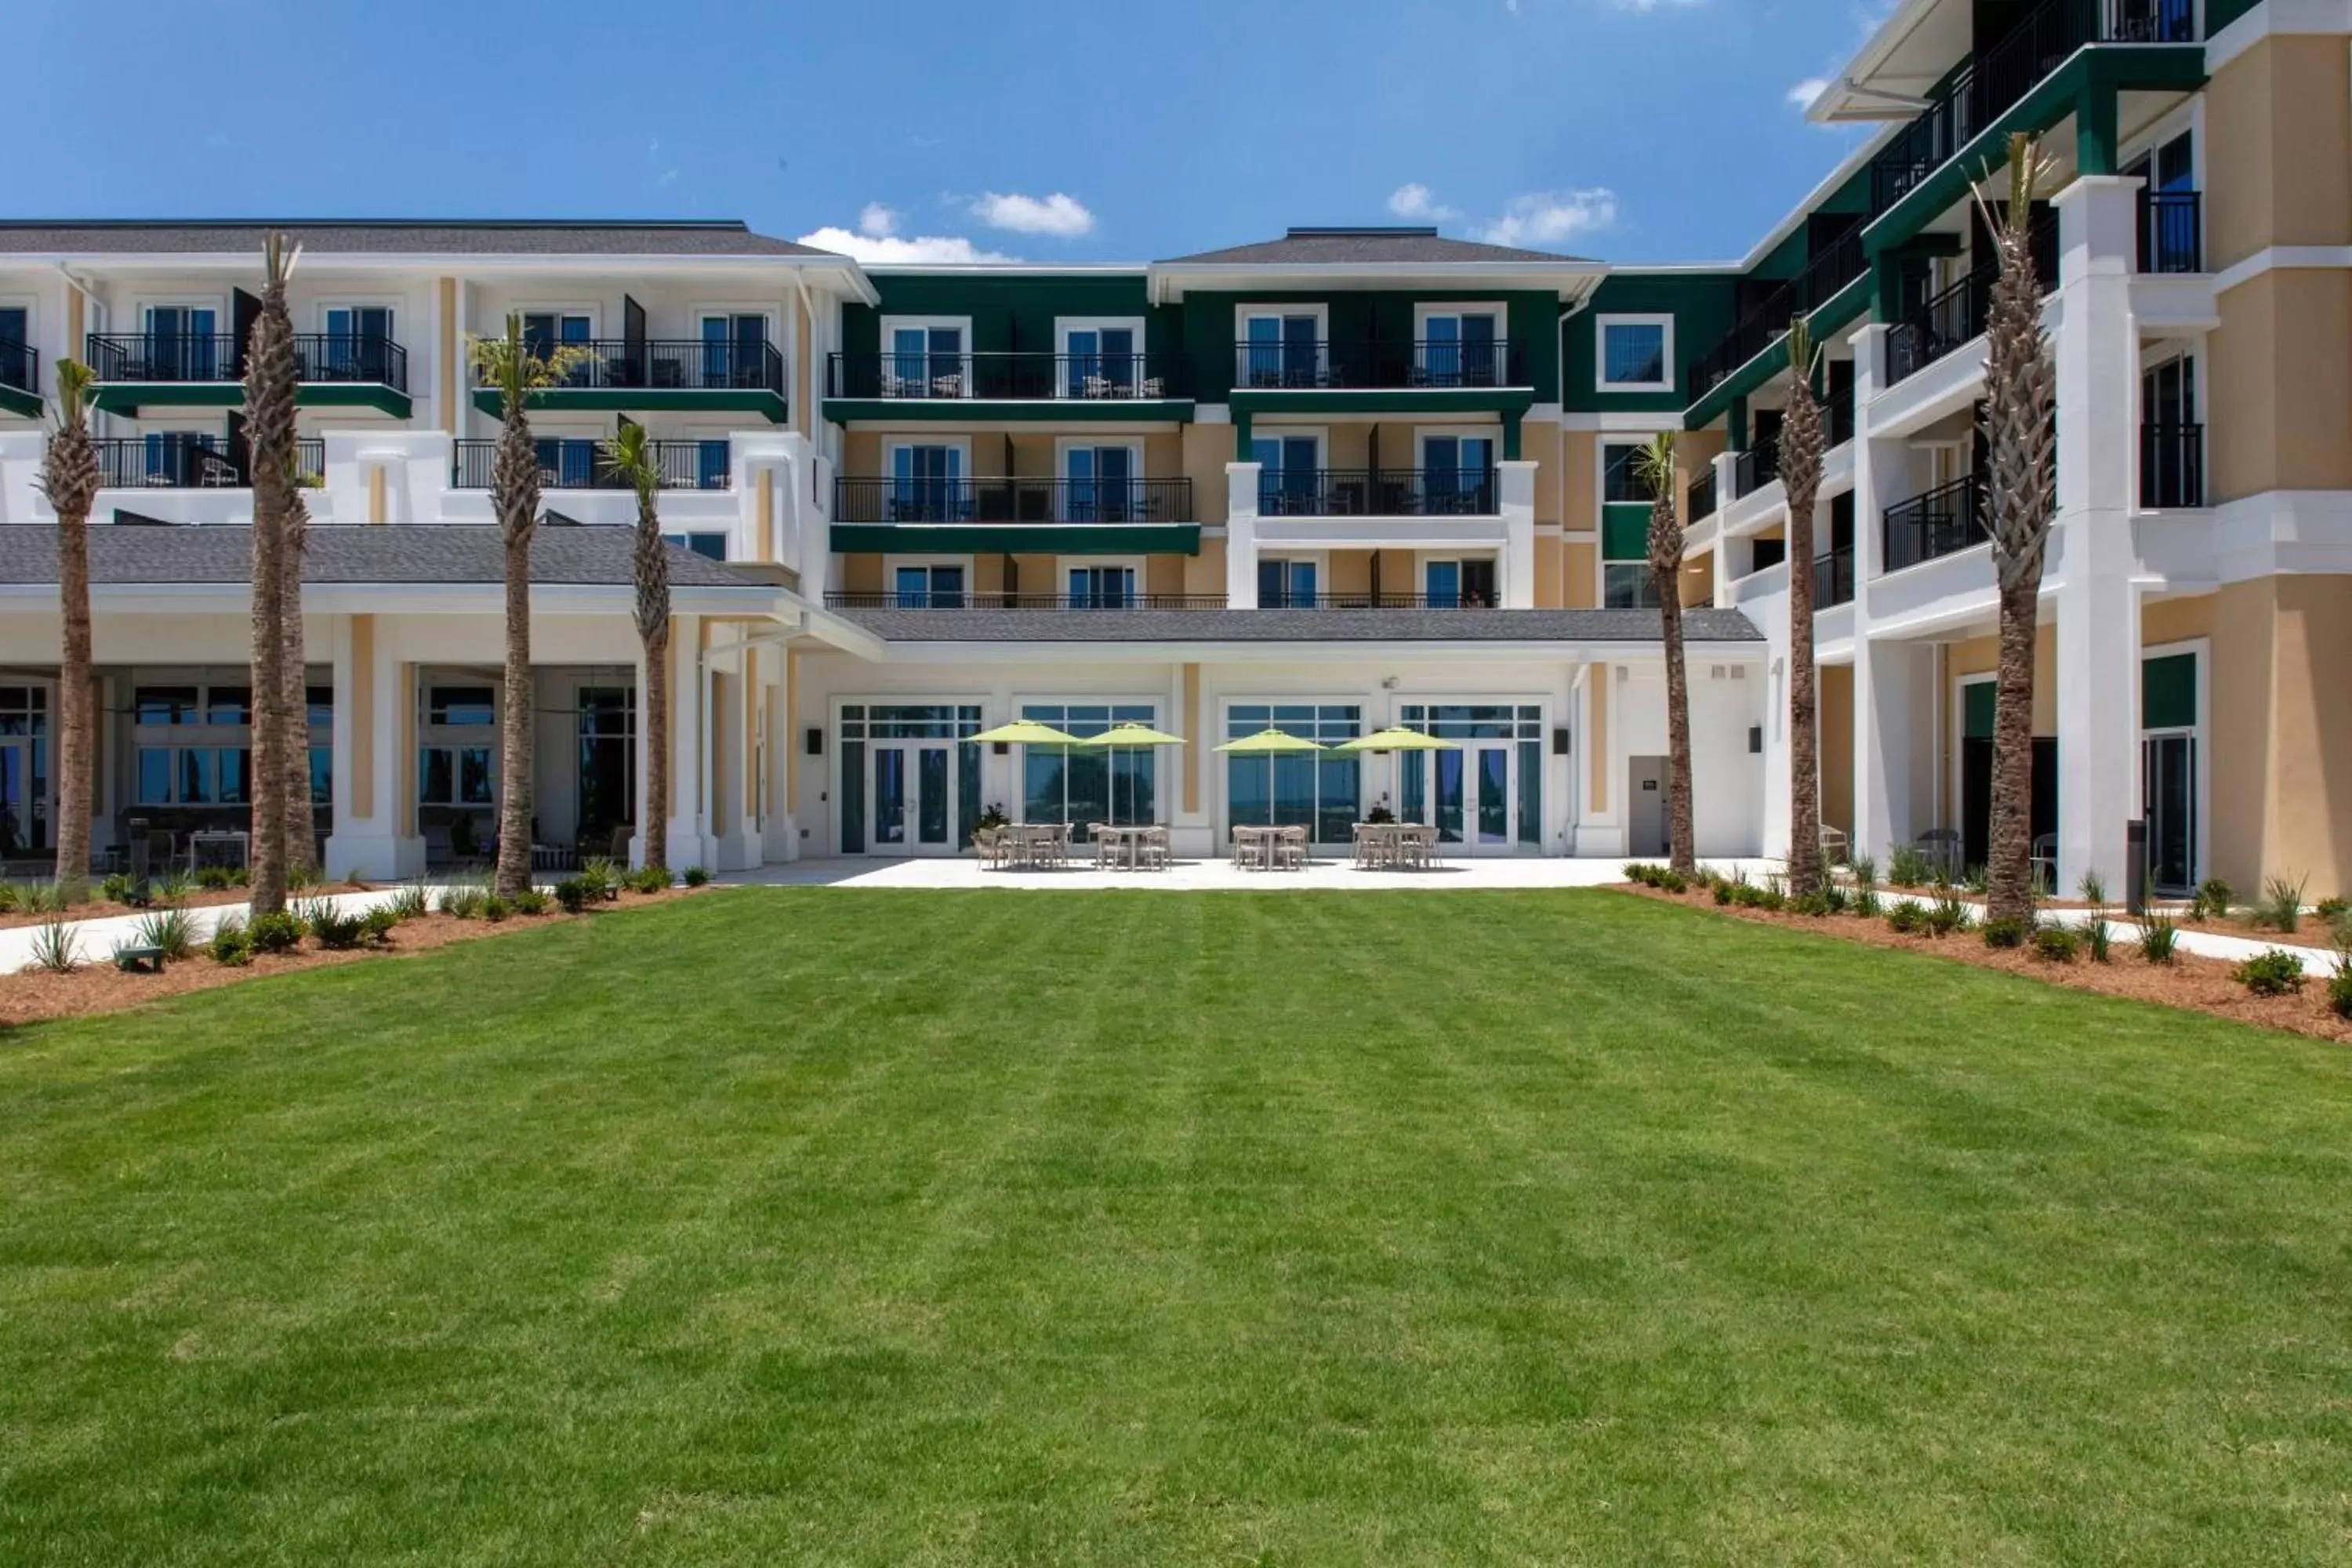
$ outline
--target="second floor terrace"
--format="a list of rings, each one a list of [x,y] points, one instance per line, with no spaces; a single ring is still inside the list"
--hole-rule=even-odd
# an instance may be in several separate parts
[[[89,332],[84,342],[84,357],[97,382],[91,405],[105,411],[131,414],[149,407],[236,407],[244,404],[247,364],[246,340],[235,333],[212,331],[209,311],[176,311],[174,322],[135,332]],[[295,334],[294,348],[300,384],[298,400],[303,406],[369,407],[404,418],[412,411],[406,349],[390,335],[356,331]],[[205,318],[186,325],[185,317]]]
[[[723,331],[688,340],[645,337],[595,338],[584,334],[585,318],[564,318],[547,326],[526,317],[526,342],[534,353],[558,363],[551,384],[531,391],[531,407],[572,412],[748,412],[782,425],[787,416],[787,383],[783,355],[762,331]],[[499,412],[500,395],[478,366],[474,399],[477,407],[492,416]]]

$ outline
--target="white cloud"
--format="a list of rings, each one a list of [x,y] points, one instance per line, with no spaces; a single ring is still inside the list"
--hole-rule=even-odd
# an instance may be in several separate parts
[[[1387,205],[1391,213],[1401,217],[1433,223],[1444,223],[1461,216],[1457,210],[1435,202],[1429,187],[1417,182],[1399,186],[1388,198]]]
[[[798,237],[798,243],[846,255],[863,263],[898,263],[961,264],[1013,262],[1018,258],[980,248],[965,237],[900,237],[894,235],[856,232],[836,226],[827,226]],[[875,216],[876,207],[871,205],[860,216],[861,229]]]
[[[893,237],[897,232],[901,215],[879,201],[866,205],[859,214],[858,232],[866,237],[878,239]]]
[[[1813,77],[1801,81],[1788,90],[1786,100],[1801,111],[1810,109],[1813,103],[1831,85],[1828,78]]]
[[[1095,215],[1075,198],[1057,191],[1041,199],[1024,195],[987,192],[971,205],[972,215],[990,226],[1023,234],[1071,237],[1089,234],[1095,226]]]
[[[1491,244],[1523,247],[1557,245],[1612,227],[1617,218],[1617,197],[1605,186],[1588,189],[1525,194],[1510,199],[1501,216],[1481,231],[1478,237]]]

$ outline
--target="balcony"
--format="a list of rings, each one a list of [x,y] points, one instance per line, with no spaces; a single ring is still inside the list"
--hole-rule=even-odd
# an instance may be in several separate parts
[[[916,479],[836,477],[831,543],[835,551],[1055,552],[1067,553],[1198,552],[1199,534],[1190,479],[1066,479],[1036,478]]]
[[[1868,264],[1858,226],[1830,246],[1796,277],[1778,286],[1743,316],[1732,331],[1692,366],[1689,395],[1695,404],[1787,334],[1792,317],[1812,314],[1867,273]]]
[[[1967,345],[1984,332],[2000,264],[1991,258],[1926,302],[1889,331],[1886,342],[1888,385],[1896,384]],[[2053,288],[2056,279],[2057,220],[2054,212],[2045,212],[2031,225],[2031,246],[2043,289]]]
[[[2201,195],[2193,191],[2142,191],[2139,195],[2137,271],[2146,274],[2193,274],[2201,271]]]
[[[235,335],[213,333],[91,333],[86,336],[86,356],[96,381],[92,407],[132,415],[143,406],[237,407],[244,403],[245,353]],[[372,407],[400,418],[411,412],[406,350],[388,336],[313,333],[293,337],[300,381],[297,402],[304,407]]]
[[[1717,482],[1716,469],[1711,465],[1686,489],[1685,524],[1689,526],[1713,515],[1717,509]]]
[[[1851,603],[1855,592],[1855,562],[1853,550],[1851,546],[1815,556],[1812,564],[1813,605],[1816,611]]]
[[[1179,595],[1109,592],[1081,595],[1002,593],[988,594],[926,589],[904,591],[829,592],[824,596],[826,608],[844,610],[1032,610],[1112,611],[1124,610],[1213,611],[1229,607],[1223,595]],[[1312,612],[1413,609],[1478,611],[1496,607],[1475,595],[1395,593],[1320,593],[1259,608]]]
[[[722,440],[656,440],[647,443],[659,469],[659,489],[686,490],[725,490],[731,487],[729,442]],[[594,441],[572,438],[536,441],[541,489],[626,490],[631,487],[608,473]],[[499,444],[498,439],[467,439],[455,441],[451,485],[457,489],[487,489],[490,486]]]
[[[1776,435],[1758,440],[1748,449],[1737,454],[1734,464],[1733,500],[1745,499],[1780,478],[1780,457],[1779,441]]]
[[[1969,474],[1886,510],[1884,515],[1884,570],[1890,573],[1967,550],[1990,540],[1982,490],[1977,476]]]
[[[1978,136],[1999,122],[2059,66],[2085,44],[2189,44],[2197,42],[2196,0],[2049,0],[1957,71],[1926,110],[1872,162],[1873,209],[1882,215],[1948,164]]]
[[[142,437],[93,439],[104,489],[243,489],[250,487],[249,456],[243,443],[224,444],[208,436],[162,433]],[[315,479],[323,478],[325,464],[323,438],[305,438],[296,441],[298,475]]]
[[[42,390],[39,376],[39,357],[37,349],[13,339],[0,339],[0,409],[27,417],[38,417],[42,412]]]
[[[827,399],[971,403],[1060,403],[1087,407],[1111,405],[1106,417],[1152,417],[1130,405],[1182,398],[1181,369],[1173,356],[1156,354],[1077,354],[986,352],[929,354],[887,352],[832,353],[828,358]]]
[[[1263,517],[1497,517],[1501,514],[1496,470],[1282,469],[1262,472],[1257,497],[1257,514]]]
[[[1237,391],[1343,391],[1494,389],[1528,385],[1524,352],[1506,339],[1488,342],[1434,340],[1383,342],[1299,341],[1280,343],[1236,342],[1233,387]]]
[[[2148,510],[2200,508],[2206,504],[2203,468],[2203,425],[2197,423],[2147,424],[2141,426],[2140,477],[2140,506]]]
[[[786,419],[785,374],[782,353],[765,341],[621,339],[565,342],[560,348],[579,353],[582,359],[553,384],[531,391],[528,400],[530,407],[581,412],[751,412],[779,425]],[[500,395],[478,369],[474,403],[483,412],[498,417],[502,412]]]

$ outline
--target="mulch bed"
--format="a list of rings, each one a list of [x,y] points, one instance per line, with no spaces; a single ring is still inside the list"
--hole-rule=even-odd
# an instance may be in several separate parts
[[[89,900],[70,906],[61,917],[47,911],[38,912],[17,910],[0,912],[0,930],[39,925],[58,917],[74,921],[144,915],[152,910],[114,902],[93,895]],[[249,900],[249,891],[241,886],[228,889],[194,890],[180,901],[184,907],[194,908],[242,904]],[[363,884],[331,883],[316,886],[290,897],[300,898],[367,890]]]
[[[45,1020],[126,1010],[173,996],[264,977],[345,964],[394,959],[457,942],[595,918],[604,913],[644,907],[709,890],[679,887],[656,894],[625,893],[620,900],[581,914],[512,915],[497,923],[436,913],[398,924],[387,948],[326,951],[306,937],[302,946],[291,953],[257,956],[242,968],[216,963],[200,949],[193,959],[167,965],[161,974],[125,973],[102,958],[68,973],[32,971],[0,977],[0,1030]]]
[[[2328,1005],[2326,972],[2308,968],[2303,993],[2277,997],[2257,997],[2231,977],[2231,963],[2180,952],[2168,965],[2147,963],[2131,940],[2117,938],[2110,963],[2096,964],[2085,955],[2068,964],[2043,960],[2028,951],[1989,949],[1974,929],[1942,938],[1894,932],[1884,921],[1846,914],[1819,917],[1714,903],[1712,890],[1700,885],[1680,896],[1627,882],[1613,889],[1758,923],[1787,927],[1875,945],[1920,952],[2081,990],[2196,1011],[2233,1021],[2352,1044],[2352,1021],[2337,1016]],[[1906,898],[1930,899],[1898,890],[1880,894],[1886,904]],[[2244,929],[2222,929],[2219,934],[2246,935]]]

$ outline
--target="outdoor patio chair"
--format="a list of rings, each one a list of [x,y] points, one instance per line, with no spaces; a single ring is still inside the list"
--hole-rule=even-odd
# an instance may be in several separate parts
[[[1927,859],[1948,878],[1957,879],[1960,873],[1961,838],[1958,831],[1948,827],[1938,827],[1919,835],[1916,847]]]
[[[1109,832],[1109,825],[1101,821],[1088,824],[1089,837],[1094,853],[1094,862],[1096,869],[1108,870],[1116,868],[1118,851],[1117,843]]]
[[[1833,865],[1845,864],[1849,855],[1849,840],[1845,831],[1825,823],[1821,825],[1820,833],[1821,851],[1824,863]]]
[[[2057,836],[2053,833],[2046,833],[2034,837],[2032,851],[2032,867],[2039,890],[2045,896],[2054,896],[2057,890]]]
[[[1166,826],[1154,826],[1148,828],[1142,836],[1140,849],[1140,862],[1147,868],[1163,870],[1170,868],[1172,851],[1171,831]]]
[[[1290,826],[1278,829],[1276,839],[1276,864],[1279,868],[1304,869],[1308,855],[1308,836],[1306,826]]]

